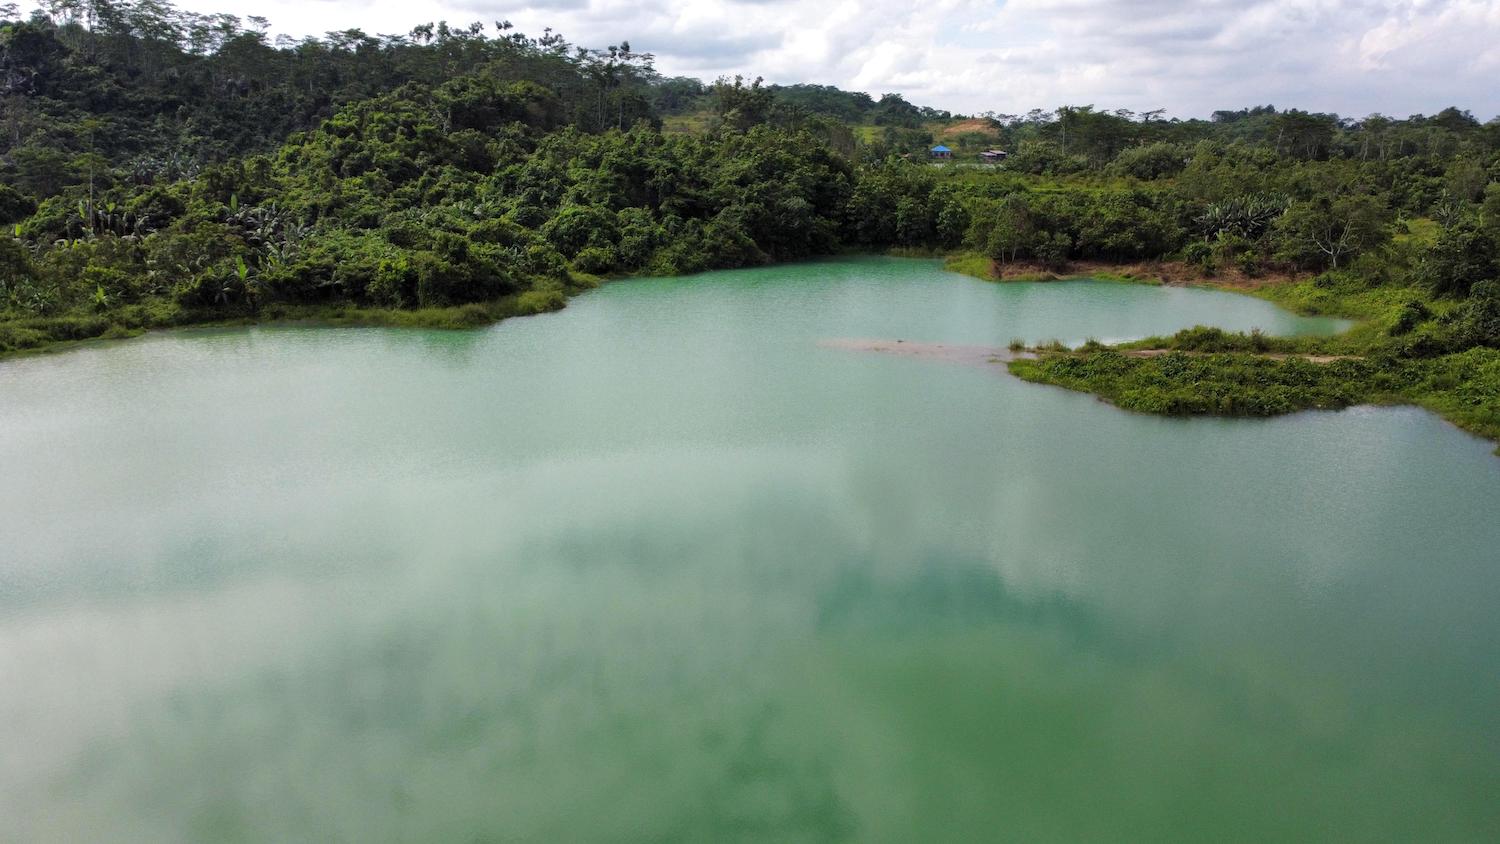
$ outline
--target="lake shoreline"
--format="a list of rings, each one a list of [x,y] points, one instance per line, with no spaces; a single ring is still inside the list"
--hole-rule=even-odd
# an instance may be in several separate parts
[[[1486,443],[1500,443],[1500,438],[1486,435],[1484,427],[1468,427],[1436,408],[1426,405],[1422,398],[1393,393],[1370,395],[1366,400],[1342,406],[1306,406],[1275,414],[1213,412],[1209,413],[1166,413],[1123,404],[1110,394],[1045,378],[1037,379],[1038,360],[1044,356],[1071,353],[1043,347],[1010,348],[907,341],[903,339],[830,338],[818,342],[818,346],[827,349],[889,355],[984,367],[1002,368],[1005,373],[1029,383],[1086,393],[1118,410],[1156,416],[1238,418],[1269,418],[1273,415],[1322,411],[1335,412],[1360,407],[1385,408],[1406,406],[1416,408],[1438,417],[1444,424]],[[1361,360],[1354,356],[1265,352],[1251,354],[1261,360],[1280,363],[1295,360],[1319,367],[1347,360]],[[1191,358],[1204,357],[1215,353],[1159,348],[1140,349],[1122,348],[1116,352],[1128,358],[1149,359],[1175,354]],[[1500,457],[1500,445],[1494,452]]]
[[[601,283],[648,277],[642,274],[598,277],[576,273],[570,284],[548,291],[534,291],[483,302],[441,307],[402,309],[351,304],[297,305],[278,303],[228,312],[186,308],[165,301],[129,305],[102,312],[0,320],[0,361],[30,355],[59,353],[101,341],[129,339],[151,332],[179,329],[263,325],[302,325],[318,327],[378,327],[456,330],[482,328],[514,317],[538,315],[562,309],[572,297],[595,288]],[[1267,277],[1254,287],[1230,279],[1199,278],[1186,281],[1173,262],[1073,262],[1062,275],[1031,264],[1011,264],[997,277],[975,269],[974,253],[889,250],[884,253],[847,252],[766,265],[777,266],[869,254],[911,259],[943,261],[944,270],[988,281],[1021,282],[1092,280],[1167,286],[1204,286],[1250,295],[1259,289],[1298,280],[1292,277]],[[684,273],[677,277],[688,277],[700,273]],[[1295,307],[1278,303],[1297,313]]]
[[[1336,410],[1358,406],[1414,406],[1432,413],[1462,431],[1496,444],[1495,454],[1500,457],[1500,420],[1483,406],[1484,382],[1466,383],[1465,373],[1500,366],[1500,355],[1480,347],[1468,351],[1458,372],[1447,371],[1433,361],[1385,358],[1407,381],[1398,389],[1378,383],[1392,372],[1369,373],[1324,393],[1341,393],[1335,400],[1304,394],[1288,372],[1286,390],[1268,404],[1259,401],[1265,382],[1240,380],[1239,372],[1255,366],[1282,366],[1296,360],[1319,366],[1376,357],[1395,315],[1392,301],[1372,288],[1352,294],[1324,288],[1313,274],[1299,273],[1248,275],[1234,268],[1211,276],[1184,262],[1162,261],[1124,263],[1073,261],[1058,269],[1031,262],[1000,263],[972,251],[947,256],[945,268],[995,283],[1106,280],[1153,286],[1206,288],[1256,297],[1302,315],[1339,317],[1353,323],[1339,335],[1294,344],[1285,338],[1238,337],[1248,343],[1206,349],[1181,347],[1174,338],[1145,338],[1109,346],[1094,345],[1070,350],[1059,346],[1040,349],[1037,358],[1008,362],[1010,373],[1030,382],[1090,393],[1122,410],[1172,416],[1268,417],[1316,409]],[[1197,359],[1199,381],[1178,385],[1175,395],[1168,395],[1157,385],[1168,380],[1160,370],[1160,359],[1173,353]],[[1111,353],[1130,361],[1131,372],[1105,358]],[[1204,397],[1216,379],[1217,403]],[[1356,398],[1344,395],[1358,386]]]
[[[158,836],[181,827],[197,838],[380,838],[385,828],[433,838],[482,837],[494,830],[595,838],[620,828],[621,782],[631,783],[628,827],[650,814],[649,835],[714,838],[748,828],[771,837],[978,837],[1020,821],[1041,838],[1101,837],[1124,811],[1146,838],[1167,819],[1187,838],[1221,819],[1270,838],[1297,824],[1347,827],[1380,811],[1451,822],[1458,838],[1500,813],[1471,786],[1500,780],[1489,746],[1500,731],[1498,675],[1500,624],[1484,601],[1496,588],[1500,467],[1476,442],[1415,409],[1295,415],[1266,424],[1153,419],[1012,379],[997,359],[1053,338],[1135,337],[1201,324],[1288,337],[1329,334],[1344,325],[1209,291],[1100,283],[996,285],[952,277],[935,263],[873,256],[605,285],[548,318],[476,331],[324,330],[316,327],[196,328],[0,367],[0,547],[0,631],[6,636],[7,722],[22,741],[3,767],[0,812],[23,839]],[[1186,820],[1157,797],[1196,787],[1206,801]],[[1096,807],[1088,824],[1069,823],[1073,805]],[[1266,823],[1255,806],[1292,807]],[[1259,778],[1296,767],[1306,778]]]
[[[0,360],[63,352],[105,341],[129,339],[151,332],[177,329],[277,325],[320,327],[369,327],[465,330],[483,328],[514,317],[538,315],[563,309],[571,298],[606,281],[622,281],[643,276],[594,277],[578,275],[569,286],[458,306],[406,310],[349,305],[268,305],[237,314],[196,311],[161,304],[128,306],[110,313],[0,322]],[[1034,274],[1035,266],[1015,263],[1003,269],[985,258],[991,278],[974,271],[977,255],[963,252],[928,256],[903,253],[887,257],[942,261],[946,271],[1001,283],[1089,280],[1160,286],[1209,288],[1270,301],[1294,313],[1352,319],[1351,328],[1308,349],[1211,350],[1195,353],[1204,365],[1233,366],[1256,362],[1285,365],[1295,358],[1322,366],[1358,357],[1339,347],[1324,349],[1332,341],[1350,345],[1354,333],[1368,335],[1376,330],[1370,310],[1338,296],[1312,309],[1296,294],[1310,279],[1294,276],[1267,276],[1251,280],[1236,276],[1206,277],[1188,272],[1180,262],[1116,263],[1074,261],[1064,273]],[[1002,351],[995,347],[963,347],[896,341],[830,341],[861,344],[858,350],[950,359],[957,355],[967,363],[1001,363],[1018,379],[1092,393],[1120,409],[1164,415],[1205,415],[1235,417],[1266,417],[1312,409],[1335,409],[1363,405],[1412,405],[1425,409],[1466,432],[1497,443],[1496,455],[1500,455],[1500,429],[1491,419],[1434,392],[1419,390],[1366,392],[1353,401],[1298,400],[1268,408],[1238,400],[1209,407],[1201,402],[1185,409],[1179,401],[1161,406],[1134,406],[1119,393],[1119,388],[1096,378],[1052,373],[1060,357],[1079,357],[1084,351],[1050,346]],[[1141,338],[1134,341],[1086,350],[1091,354],[1113,352],[1141,365],[1155,365],[1178,349],[1159,345],[1143,355],[1141,345],[1158,338]],[[41,335],[36,343],[15,345],[17,329]],[[830,255],[797,264],[848,256]],[[50,323],[57,336],[45,336]]]
[[[59,353],[101,342],[131,339],[150,333],[185,329],[288,325],[335,328],[376,327],[439,330],[468,330],[486,327],[511,318],[537,315],[560,310],[572,296],[597,286],[597,281],[587,280],[559,290],[530,292],[478,303],[431,308],[403,309],[363,306],[344,303],[325,305],[295,305],[276,303],[238,313],[207,312],[171,307],[131,306],[102,314],[30,318],[0,323],[0,362],[13,358]]]
[[[993,282],[1038,282],[1088,280],[1115,281],[1155,286],[1204,287],[1251,294],[1258,290],[1296,283],[1312,278],[1314,274],[1303,272],[1274,272],[1249,275],[1237,269],[1225,269],[1210,275],[1187,262],[1162,260],[1116,262],[1095,260],[1072,260],[1059,267],[1031,261],[1000,263],[974,252],[958,252],[941,256],[950,271]]]
[[[1133,413],[1178,417],[1267,418],[1317,410],[1338,411],[1360,406],[1379,407],[1412,406],[1430,413],[1459,430],[1495,445],[1494,454],[1500,458],[1500,430],[1493,420],[1458,405],[1439,391],[1413,387],[1403,392],[1375,387],[1373,377],[1350,378],[1342,385],[1327,385],[1319,380],[1339,381],[1349,374],[1337,368],[1344,364],[1373,365],[1359,358],[1319,360],[1309,356],[1248,352],[1193,352],[1169,349],[1142,356],[1135,350],[1101,347],[1075,350],[1042,350],[1038,357],[1008,361],[1008,372],[1024,381],[1090,394],[1118,409]],[[1191,392],[1152,392],[1156,384],[1172,377],[1192,379]],[[1235,379],[1255,374],[1256,388],[1246,388]],[[1312,385],[1298,383],[1310,372],[1314,373]],[[1183,370],[1186,374],[1162,375],[1168,369]],[[1271,393],[1271,404],[1263,403],[1262,394]],[[1352,396],[1340,392],[1339,387],[1353,391]]]

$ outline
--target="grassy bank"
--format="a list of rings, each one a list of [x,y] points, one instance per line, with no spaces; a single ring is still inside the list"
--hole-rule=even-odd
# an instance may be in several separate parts
[[[1270,416],[1311,409],[1340,409],[1359,404],[1415,404],[1436,412],[1466,430],[1500,441],[1500,350],[1480,348],[1432,359],[1403,359],[1391,357],[1344,358],[1324,363],[1297,356],[1279,358],[1253,352],[1194,353],[1178,351],[1151,357],[1136,357],[1117,349],[1096,347],[1012,361],[1009,370],[1025,380],[1094,393],[1125,410],[1170,415]]]
[[[1282,338],[1197,327],[1166,337],[1153,337],[1109,347],[1091,343],[1074,350],[1042,349],[1035,358],[1011,361],[1009,370],[1025,380],[1093,393],[1125,410],[1166,415],[1268,416],[1313,409],[1339,409],[1360,404],[1412,404],[1431,410],[1469,432],[1500,442],[1500,351],[1483,338],[1493,331],[1500,304],[1482,297],[1463,303],[1434,299],[1421,287],[1368,287],[1350,279],[1324,276],[1244,291],[1301,313],[1356,319],[1353,329],[1335,337]]]
[[[1413,282],[1371,284],[1355,273],[1248,277],[1235,271],[1208,276],[1183,263],[1117,264],[1075,263],[1060,272],[1025,263],[1002,265],[975,251],[948,255],[945,269],[989,281],[1043,281],[1086,278],[1136,283],[1202,286],[1255,296],[1299,314],[1353,319],[1351,329],[1334,337],[1279,337],[1198,327],[1167,337],[1151,337],[1107,347],[1093,342],[1073,350],[1053,346],[1033,350],[1037,356],[1009,362],[1010,371],[1025,380],[1093,393],[1123,409],[1165,415],[1269,416],[1313,409],[1339,409],[1359,404],[1413,404],[1430,410],[1468,431],[1500,442],[1500,349],[1492,347],[1498,305],[1437,298],[1424,286]]]
[[[319,305],[273,303],[257,308],[198,310],[165,300],[123,306],[96,313],[73,313],[56,316],[0,318],[0,358],[21,354],[56,351],[81,341],[130,338],[151,330],[196,326],[245,325],[267,323],[297,323],[336,326],[374,326],[454,330],[476,328],[511,317],[537,314],[562,309],[570,295],[595,285],[591,278],[579,277],[572,286],[530,291],[489,301],[456,306],[403,309],[360,306],[346,303]]]

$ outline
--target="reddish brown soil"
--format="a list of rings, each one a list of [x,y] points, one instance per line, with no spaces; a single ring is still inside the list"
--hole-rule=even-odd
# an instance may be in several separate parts
[[[940,139],[956,138],[961,135],[971,133],[979,133],[998,138],[999,131],[991,126],[987,120],[980,118],[975,118],[943,126],[934,133]]]

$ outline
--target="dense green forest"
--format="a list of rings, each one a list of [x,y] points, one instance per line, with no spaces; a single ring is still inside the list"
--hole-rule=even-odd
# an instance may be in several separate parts
[[[1235,278],[1294,308],[1361,317],[1361,329],[1306,352],[1359,360],[1328,367],[1264,357],[1265,338],[1221,338],[1222,349],[1193,348],[1193,337],[1157,340],[1178,355],[1135,357],[1113,350],[1052,351],[1018,368],[1026,377],[1101,392],[1127,407],[1166,412],[1273,412],[1370,400],[1421,400],[1476,430],[1500,436],[1500,120],[1483,123],[1457,107],[1430,116],[1350,118],[1263,106],[1186,120],[1076,105],[1020,114],[960,115],[825,86],[664,77],[626,42],[600,49],[579,48],[552,31],[528,38],[505,22],[421,25],[404,35],[371,35],[356,29],[298,41],[267,38],[265,20],[185,13],[160,0],[63,0],[23,18],[13,5],[0,7],[0,353],[160,326],[233,319],[300,318],[464,325],[561,307],[569,294],[611,275],[687,273],[856,250],[898,249],[961,255],[983,275],[1016,267],[1064,272],[1072,261],[1173,262],[1206,279]],[[961,153],[953,163],[930,163],[926,148],[939,139]],[[999,146],[1011,153],[1001,166],[981,165],[972,152]],[[1332,392],[1302,382],[1332,379],[1363,386]]]

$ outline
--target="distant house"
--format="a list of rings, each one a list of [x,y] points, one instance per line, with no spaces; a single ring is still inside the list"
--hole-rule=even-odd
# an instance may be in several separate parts
[[[983,162],[990,163],[998,163],[1003,161],[1009,156],[1006,151],[994,149],[990,149],[980,153],[980,157]]]
[[[930,152],[932,159],[952,159],[952,150],[944,145],[938,145],[931,148]]]

